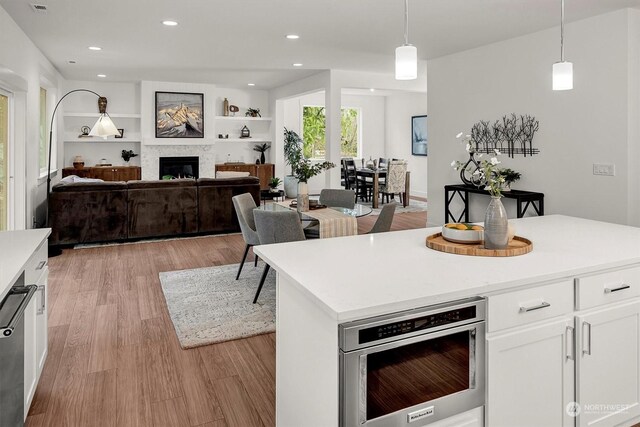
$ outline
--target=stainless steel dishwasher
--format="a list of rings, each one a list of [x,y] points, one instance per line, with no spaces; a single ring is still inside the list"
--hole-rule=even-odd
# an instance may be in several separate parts
[[[33,295],[37,290],[37,285],[13,286],[0,305],[0,426],[22,426],[24,422],[24,345],[25,341],[24,330],[24,319],[23,314]]]

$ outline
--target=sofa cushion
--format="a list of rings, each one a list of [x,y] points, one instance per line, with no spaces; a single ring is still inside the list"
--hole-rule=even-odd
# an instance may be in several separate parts
[[[127,185],[129,189],[145,189],[162,188],[185,187],[192,187],[196,185],[196,181],[193,179],[175,179],[171,180],[138,180],[128,181]]]
[[[199,231],[203,233],[216,233],[234,231],[240,231],[239,225],[232,200],[233,196],[245,193],[250,193],[253,197],[257,205],[259,204],[260,182],[257,177],[247,177],[245,178],[230,178],[220,179],[202,178],[198,179],[198,215]]]
[[[52,187],[52,192],[73,192],[96,191],[126,190],[128,185],[124,182],[116,181],[111,181],[107,182],[103,181],[104,182],[60,182]]]

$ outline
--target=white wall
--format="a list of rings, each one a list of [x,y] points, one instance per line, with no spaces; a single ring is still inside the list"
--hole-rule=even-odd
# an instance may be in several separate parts
[[[350,95],[342,94],[342,107],[349,108],[359,108],[361,112],[361,157],[366,159],[370,157],[375,158],[385,156],[385,97],[381,96],[357,95]],[[294,130],[302,137],[302,106],[325,106],[325,93],[322,91],[290,99],[284,101],[284,125],[287,129]],[[309,180],[309,192],[318,193],[325,185],[324,176],[320,175]],[[341,165],[336,165],[337,169]]]
[[[0,87],[14,93],[14,126],[13,133],[15,142],[11,156],[14,161],[14,167],[10,172],[14,179],[14,193],[9,206],[14,215],[14,229],[32,228],[33,218],[37,216],[38,223],[44,223],[44,207],[46,180],[40,177],[40,171],[38,162],[39,144],[39,89],[43,84],[48,90],[48,113],[51,114],[59,93],[62,78],[58,72],[6,12],[1,6],[0,9],[0,29],[2,35],[0,45]]]
[[[427,194],[427,174],[428,156],[412,156],[411,143],[412,135],[411,116],[427,115],[427,95],[423,93],[397,92],[386,97],[385,120],[385,153],[387,158],[399,158],[408,160],[408,168],[411,172],[411,195],[426,198]]]
[[[638,224],[637,209],[630,209],[630,193],[637,194],[637,170],[630,171],[628,164],[629,151],[638,145],[638,63],[637,40],[630,42],[630,21],[637,37],[638,11],[621,10],[615,12],[568,24],[566,28],[566,58],[574,63],[574,91],[557,92],[551,91],[551,67],[558,59],[559,29],[555,28],[429,61],[429,150],[428,189],[430,204],[429,223],[441,225],[444,221],[443,185],[450,183],[460,183],[459,178],[450,166],[451,160],[465,160],[465,148],[456,142],[455,135],[461,131],[468,132],[473,124],[480,120],[495,120],[511,112],[533,115],[540,121],[540,128],[534,139],[534,147],[540,148],[541,154],[532,157],[511,159],[503,156],[503,165],[522,172],[523,177],[514,188],[545,192],[545,214],[557,213],[620,223]],[[472,221],[482,221],[488,199],[478,195],[471,202]],[[616,176],[593,176],[592,163],[615,163]],[[510,217],[515,217],[515,205],[509,199],[505,203]],[[637,162],[637,154],[631,162]]]

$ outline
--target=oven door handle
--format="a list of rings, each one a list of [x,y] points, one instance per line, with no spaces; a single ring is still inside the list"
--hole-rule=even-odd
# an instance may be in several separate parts
[[[10,290],[8,294],[26,294],[15,310],[6,326],[0,327],[1,335],[0,333],[0,338],[6,338],[12,335],[16,325],[18,324],[22,317],[24,312],[32,297],[38,288],[35,284],[22,287],[15,287]]]
[[[358,403],[358,416],[360,424],[363,425],[367,422],[367,355],[365,354],[360,356],[359,357],[359,373],[358,396],[359,394]]]

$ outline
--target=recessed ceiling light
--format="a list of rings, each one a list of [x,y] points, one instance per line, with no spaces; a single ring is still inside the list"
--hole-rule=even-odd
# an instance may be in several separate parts
[[[99,51],[103,49],[100,47],[95,46],[91,46],[87,48],[90,50],[97,51]]]
[[[369,88],[370,92],[375,92],[375,88],[370,88],[370,90]]]
[[[286,38],[292,40],[299,39],[300,37],[299,35],[295,34],[288,34],[287,33]]]
[[[246,85],[251,86],[253,86],[251,87],[255,86],[255,83],[249,83]]]
[[[304,65],[301,63],[293,63],[292,65],[295,67],[301,67]]]
[[[101,78],[105,78],[108,77],[104,74],[97,74],[97,77]]]
[[[166,20],[162,21],[162,24],[166,26],[177,26],[178,24],[178,22],[170,20]]]

